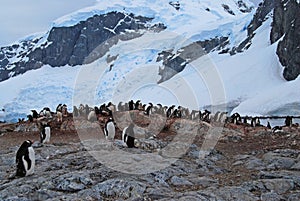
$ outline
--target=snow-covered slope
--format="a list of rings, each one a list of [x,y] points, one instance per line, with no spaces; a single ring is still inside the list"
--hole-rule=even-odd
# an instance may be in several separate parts
[[[21,117],[25,117],[33,109],[39,110],[46,106],[54,110],[59,103],[66,103],[70,111],[73,105],[78,105],[82,103],[92,105],[99,105],[105,102],[112,101],[116,103],[133,99],[139,99],[145,102],[161,103],[167,105],[178,104],[194,109],[201,109],[205,106],[209,105],[240,104],[233,110],[246,114],[278,114],[287,106],[294,109],[295,114],[299,114],[297,107],[299,94],[292,91],[299,83],[299,81],[288,83],[281,77],[282,68],[276,55],[276,44],[270,45],[269,41],[270,25],[273,19],[269,18],[257,31],[251,46],[247,51],[231,56],[227,54],[218,54],[218,51],[214,51],[189,63],[184,70],[165,82],[157,84],[160,77],[158,73],[163,64],[157,61],[158,54],[169,49],[175,54],[180,52],[182,48],[196,41],[208,39],[220,36],[225,36],[229,38],[228,48],[235,46],[245,39],[247,35],[246,28],[255,12],[242,12],[237,0],[210,1],[206,0],[191,0],[179,1],[180,9],[178,10],[166,1],[151,0],[141,1],[119,0],[107,3],[102,1],[98,4],[63,17],[55,21],[53,26],[71,26],[96,14],[103,14],[110,11],[124,11],[138,15],[154,18],[151,23],[163,23],[168,28],[160,32],[146,32],[140,37],[125,41],[120,41],[109,49],[106,55],[92,63],[73,67],[66,66],[58,68],[53,68],[46,65],[37,70],[30,71],[0,83],[0,90],[3,94],[0,98],[0,108],[5,108],[6,112],[5,120],[14,121]],[[280,91],[289,97],[276,99]],[[253,5],[250,1],[244,0],[249,9]],[[109,61],[108,58],[114,58]]]

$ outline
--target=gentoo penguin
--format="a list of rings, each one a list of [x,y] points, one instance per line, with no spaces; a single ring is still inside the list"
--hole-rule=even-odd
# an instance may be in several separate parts
[[[271,126],[269,120],[267,123],[267,128],[270,129],[271,129]]]
[[[40,137],[40,141],[41,143],[45,143],[50,142],[51,128],[49,124],[43,124],[45,125],[41,125]]]
[[[57,122],[62,122],[62,119],[63,115],[61,111],[57,111]]]
[[[168,108],[167,113],[167,118],[170,118],[173,114],[175,106],[176,105],[172,105],[172,106]]]
[[[135,102],[134,109],[135,110],[139,110],[140,105],[141,101],[142,100],[138,100]]]
[[[88,117],[88,121],[92,121],[91,122],[97,121],[97,116],[95,111],[93,110],[89,112]]]
[[[219,111],[217,111],[213,118],[214,123],[215,122],[218,122],[220,117],[221,112]]]
[[[31,110],[33,119],[37,119],[39,116],[36,110]]]
[[[74,117],[78,117],[78,108],[75,106],[73,106],[73,115]]]
[[[62,106],[62,112],[63,116],[67,117],[68,115],[67,106],[68,105],[64,104]]]
[[[35,161],[35,153],[32,147],[32,143],[33,144],[30,140],[25,140],[27,141],[24,141],[18,150],[16,154],[16,161],[17,167],[16,176],[20,176],[22,177],[30,175],[34,173]]]
[[[153,105],[154,104],[150,103],[146,106],[145,105],[146,110],[145,110],[144,114],[150,116],[148,115],[152,114]]]
[[[126,142],[126,144],[128,148],[132,148],[136,146],[134,144],[135,140],[134,135],[134,129],[133,131],[134,125],[132,122],[128,127],[125,127],[122,133],[122,140],[125,144]]]
[[[283,130],[282,131],[282,126],[276,126],[272,128],[272,133],[282,132]]]
[[[253,117],[251,120],[251,126],[253,127],[260,126],[260,121],[258,117]]]
[[[206,109],[205,109],[202,115],[202,119],[201,120],[206,122],[209,123],[210,121],[210,116],[211,112]]]
[[[40,112],[39,116],[48,118],[52,118],[51,111],[49,107],[44,107]]]
[[[56,113],[58,111],[62,112],[62,104],[60,103],[56,108]]]
[[[232,116],[231,114],[231,123],[233,123],[239,125],[241,122],[241,118],[240,114],[236,112],[236,114],[235,112]]]
[[[105,135],[107,140],[113,141],[115,136],[115,127],[114,123],[113,118],[110,117],[106,122],[105,124],[104,131],[104,135]]]
[[[128,104],[129,106],[129,110],[134,110],[134,101],[132,100],[130,100]]]
[[[227,113],[229,112],[221,112],[220,116],[218,121],[222,123],[225,123],[227,118]]]
[[[111,102],[110,101],[107,105],[106,109],[108,112],[110,117],[116,110],[116,109],[115,105]]]
[[[292,117],[291,116],[287,116],[285,120],[285,126],[290,127],[292,126]]]

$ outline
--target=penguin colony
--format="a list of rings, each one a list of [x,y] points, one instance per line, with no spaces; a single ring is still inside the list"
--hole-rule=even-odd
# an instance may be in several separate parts
[[[107,104],[103,104],[98,107],[91,107],[87,105],[80,104],[79,107],[73,106],[73,118],[80,117],[92,122],[95,121],[99,121],[99,117],[108,117],[103,128],[103,130],[105,137],[108,141],[114,141],[116,130],[115,124],[113,118],[113,114],[116,112],[122,112],[134,110],[142,111],[144,115],[149,116],[153,114],[157,114],[165,116],[167,118],[181,118],[206,122],[211,124],[226,123],[255,127],[263,127],[260,122],[260,117],[250,117],[246,116],[242,118],[240,114],[235,113],[230,116],[226,115],[229,113],[219,111],[214,114],[207,110],[195,110],[189,111],[189,109],[181,106],[176,107],[175,105],[168,106],[164,106],[160,104],[155,105],[152,103],[143,104],[140,100],[135,101],[131,100],[128,102],[120,102],[117,106],[110,102]],[[51,122],[56,116],[57,122],[61,123],[63,122],[63,118],[68,117],[67,105],[63,104],[59,104],[56,109],[55,113],[51,111],[48,107],[43,108],[39,113],[35,110],[31,110],[31,114],[27,116],[29,122],[38,122],[40,129],[40,143],[50,143],[51,128],[48,122]],[[28,176],[34,173],[35,161],[35,154],[32,146],[33,142],[29,140],[25,140],[21,145],[16,154],[16,163],[17,167],[16,176],[22,176],[20,177]],[[135,140],[134,125],[132,122],[122,130],[122,142],[129,148],[134,148],[136,139]],[[298,124],[293,124],[293,117],[288,115],[285,119],[285,125],[281,126],[274,126],[273,129],[268,121],[266,128],[270,130],[274,133],[278,132],[282,132],[284,127],[298,127]],[[19,119],[19,122],[24,122],[24,119]]]

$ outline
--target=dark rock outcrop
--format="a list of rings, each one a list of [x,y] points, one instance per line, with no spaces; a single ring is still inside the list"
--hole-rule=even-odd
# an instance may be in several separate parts
[[[274,8],[274,0],[264,0],[264,1],[260,3],[258,8],[257,9],[255,14],[254,14],[253,18],[250,23],[247,27],[247,38],[243,41],[236,47],[234,47],[230,50],[230,54],[233,55],[237,53],[243,52],[243,51],[248,49],[252,44],[252,38],[254,37],[255,33],[255,32],[268,18],[272,16],[270,14]]]
[[[275,5],[273,17],[273,21],[271,35],[271,42],[273,43],[277,41],[282,38],[282,39],[278,44],[277,50],[277,54],[282,65],[285,67],[283,75],[286,80],[293,80],[297,78],[300,73],[300,11],[299,13],[300,8],[300,4],[295,0],[275,0]]]
[[[172,50],[168,51],[164,51],[158,54],[157,62],[163,61],[163,68],[160,68],[159,73],[160,76],[161,74],[161,79],[157,82],[160,83],[169,79],[175,75],[180,72],[185,68],[187,64],[216,49],[217,50],[219,50],[225,47],[229,42],[227,37],[223,37],[217,38],[218,37],[207,40],[194,42],[180,49],[175,53],[172,52]]]
[[[141,36],[145,30],[161,31],[167,27],[161,24],[150,24],[152,18],[137,16],[120,12],[111,12],[101,15],[95,15],[71,27],[53,27],[50,31],[46,40],[42,37],[31,40],[24,41],[19,44],[1,48],[0,53],[0,81],[6,80],[10,77],[20,74],[32,69],[40,68],[42,65],[47,64],[54,67],[69,65],[74,66],[92,62],[101,57],[115,44],[120,40],[129,40]]]
[[[248,36],[252,36],[254,35],[254,31],[261,26],[263,22],[267,19],[267,15],[274,9],[274,0],[265,0],[259,4],[259,6],[256,11],[252,20],[248,26],[247,28],[248,34]]]

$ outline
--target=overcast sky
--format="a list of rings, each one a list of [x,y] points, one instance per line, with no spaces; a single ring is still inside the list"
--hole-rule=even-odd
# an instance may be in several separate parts
[[[98,0],[0,0],[1,4],[0,9],[0,47],[3,46],[8,45],[26,36],[39,32],[46,32],[49,28],[54,20],[62,16],[85,7],[93,5]],[[256,3],[262,0],[250,0]]]
[[[0,0],[0,47],[3,46],[8,45],[28,35],[39,32],[46,32],[49,28],[54,20],[60,17],[69,13],[94,4],[97,0]]]

